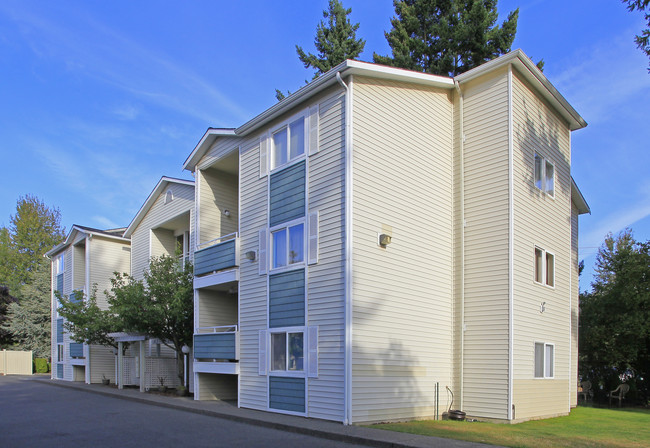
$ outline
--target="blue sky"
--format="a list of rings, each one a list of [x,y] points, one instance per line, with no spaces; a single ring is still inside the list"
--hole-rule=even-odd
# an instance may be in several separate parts
[[[313,52],[313,37],[327,0],[274,2],[258,0],[234,2],[200,1],[58,1],[3,0],[0,4],[0,152],[4,168],[0,180],[0,225],[8,225],[19,195],[35,194],[50,205],[60,207],[67,230],[73,223],[101,228],[127,226],[162,174],[191,179],[181,166],[207,127],[237,127],[275,103],[274,88],[294,91],[313,75],[296,59],[295,44]],[[607,232],[617,232],[630,225],[639,240],[650,240],[650,78],[647,58],[636,48],[632,38],[644,27],[642,14],[629,12],[618,0],[500,0],[499,11],[503,17],[518,6],[521,10],[514,48],[521,48],[534,60],[545,58],[545,74],[590,125],[572,134],[572,173],[593,211],[580,221],[580,250],[588,269],[580,282],[583,290],[589,286],[595,253]],[[394,11],[391,0],[344,0],[344,5],[353,9],[351,19],[361,24],[358,35],[367,41],[361,60],[372,61],[372,53],[390,54],[384,35]]]

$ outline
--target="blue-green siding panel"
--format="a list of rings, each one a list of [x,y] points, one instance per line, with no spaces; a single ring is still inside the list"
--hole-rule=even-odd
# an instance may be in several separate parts
[[[57,343],[63,343],[63,319],[57,319],[57,329],[56,327],[57,335]]]
[[[199,359],[236,359],[236,341],[234,333],[214,333],[210,334],[202,334],[194,336],[194,358]]]
[[[237,266],[236,253],[236,241],[234,239],[194,252],[194,271],[195,275],[200,275]]]
[[[57,281],[57,286],[56,288],[60,295],[64,294],[63,293],[63,288],[64,274],[62,273],[60,274],[57,275],[56,283]]]
[[[303,326],[305,323],[305,273],[303,269],[271,275],[269,278],[269,327],[272,328],[296,326]]]
[[[269,217],[271,226],[275,226],[305,216],[305,183],[306,175],[305,160],[298,163],[271,175],[270,180],[270,202]]]
[[[70,356],[74,358],[81,358],[84,356],[83,353],[83,344],[79,343],[70,343],[70,347],[69,348],[70,352]]]
[[[63,364],[57,364],[57,378],[59,379],[63,379],[64,373],[64,368]]]
[[[269,379],[269,408],[276,409],[305,413],[305,378],[292,378],[271,376]]]

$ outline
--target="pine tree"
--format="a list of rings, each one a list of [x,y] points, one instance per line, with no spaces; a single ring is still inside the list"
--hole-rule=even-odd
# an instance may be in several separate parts
[[[51,327],[50,286],[51,288],[50,265],[44,258],[41,262],[32,266],[28,279],[22,287],[20,301],[12,303],[8,306],[7,315],[8,319],[4,323],[2,327],[10,333],[15,343],[14,347],[20,350],[33,350],[34,357],[49,358],[51,343],[50,339]]]
[[[644,18],[646,21],[646,28],[641,31],[641,34],[635,36],[635,42],[640,50],[650,57],[650,14],[648,10],[650,6],[650,0],[621,0],[627,4],[628,11],[634,11],[635,9],[639,11],[644,11]]]
[[[326,24],[322,19],[318,25],[314,44],[318,54],[306,53],[301,46],[296,45],[296,50],[299,58],[306,68],[314,68],[316,71],[313,77],[314,79],[347,59],[355,59],[360,55],[365,46],[365,40],[355,36],[359,26],[358,22],[353,25],[347,16],[352,12],[351,8],[346,9],[339,0],[329,0],[329,6],[327,11],[323,11],[323,18],[328,20]],[[276,97],[279,102],[287,96],[281,91],[276,88]],[[287,95],[291,94],[287,90]]]
[[[11,304],[16,302],[16,299],[9,294],[9,288],[5,286],[0,285],[0,349],[6,349],[13,344],[13,340],[11,332],[3,327],[8,319],[7,315],[9,307]]]
[[[448,76],[454,76],[469,70],[510,51],[517,29],[518,9],[511,12],[501,26],[495,25],[498,18],[497,7],[497,0],[394,0],[396,16],[391,19],[393,29],[385,34],[392,51],[392,56],[380,56],[375,53],[373,58],[376,63],[429,73]]]
[[[355,59],[360,55],[365,46],[365,39],[356,39],[356,32],[359,27],[359,23],[352,25],[348,17],[351,12],[351,8],[346,9],[339,0],[329,0],[329,11],[323,11],[323,18],[328,20],[327,25],[323,20],[318,24],[314,45],[319,54],[306,53],[300,46],[296,45],[296,50],[299,58],[306,68],[316,68],[315,78],[348,59]]]

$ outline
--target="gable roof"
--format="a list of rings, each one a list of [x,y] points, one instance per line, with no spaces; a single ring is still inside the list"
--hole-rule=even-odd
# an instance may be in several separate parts
[[[193,180],[187,180],[163,176],[159,181],[131,222],[124,233],[124,238],[129,238],[156,201],[156,200],[160,195],[169,185],[174,184],[191,186],[193,189],[195,184]]]
[[[243,137],[252,133],[327,88],[339,83],[340,76],[356,75],[425,85],[452,90],[456,82],[461,84],[512,64],[543,98],[566,119],[571,130],[583,128],[588,124],[550,82],[545,76],[522,50],[518,49],[513,51],[453,78],[353,60],[346,60],[237,128],[209,128],[194,149],[184,164],[183,169],[193,171],[199,161],[209,150],[218,138],[225,136]]]
[[[44,254],[46,257],[50,258],[71,244],[79,233],[85,234],[90,236],[94,235],[117,240],[124,243],[130,244],[130,239],[124,237],[123,235],[126,228],[120,228],[103,230],[74,224],[64,241]]]
[[[571,201],[576,205],[579,214],[584,214],[588,213],[591,214],[590,208],[585,199],[583,195],[579,189],[573,177],[571,177]]]

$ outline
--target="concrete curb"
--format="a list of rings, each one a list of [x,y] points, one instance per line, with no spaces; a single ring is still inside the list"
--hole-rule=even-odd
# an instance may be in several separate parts
[[[464,441],[396,432],[359,426],[346,426],[339,423],[320,420],[231,407],[225,408],[228,412],[221,411],[217,408],[205,409],[205,402],[194,401],[188,398],[183,401],[174,402],[177,398],[164,396],[144,394],[128,390],[120,390],[98,385],[91,385],[53,380],[46,378],[33,378],[33,380],[53,386],[77,390],[110,397],[214,417],[267,428],[311,436],[334,441],[383,448],[435,448],[439,447],[462,448],[482,448],[495,446]]]

